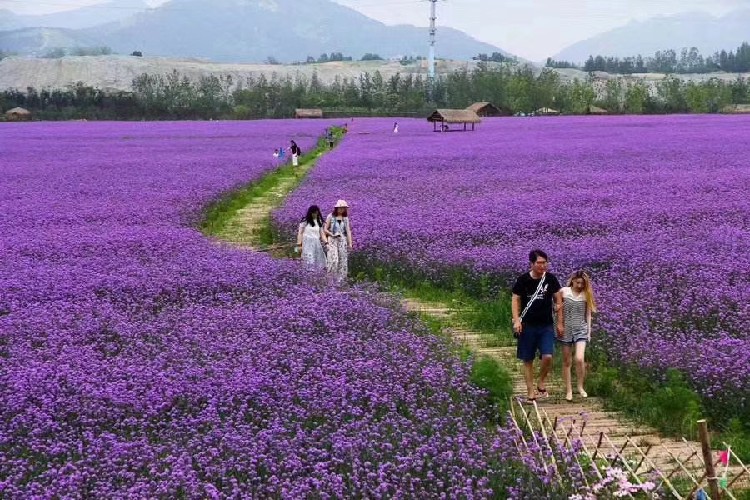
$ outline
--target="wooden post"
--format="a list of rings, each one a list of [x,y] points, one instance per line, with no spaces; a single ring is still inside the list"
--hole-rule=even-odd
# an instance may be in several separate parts
[[[710,437],[708,433],[707,423],[705,419],[697,420],[699,427],[699,432],[702,448],[702,452],[706,470],[706,475],[712,500],[720,500],[720,492],[716,475],[715,470],[710,443]]]

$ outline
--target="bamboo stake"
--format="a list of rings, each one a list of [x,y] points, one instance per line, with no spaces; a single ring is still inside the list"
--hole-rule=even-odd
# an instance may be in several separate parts
[[[638,476],[631,468],[626,457],[622,453],[627,446],[631,438],[626,437],[626,441],[618,455],[623,465],[628,471],[633,478],[639,485],[643,484]],[[605,435],[605,438],[609,443],[612,448],[616,450],[616,448],[611,441],[608,436]]]
[[[589,482],[586,476],[586,473],[583,468],[578,457],[578,453],[573,453],[573,457],[584,481],[585,486],[589,488]],[[572,451],[570,446],[568,446],[568,440],[567,436],[566,436],[564,445],[561,445],[560,438],[555,427],[552,427],[552,434],[554,435],[556,443],[558,447],[567,449]],[[544,413],[545,419],[550,424],[549,416],[543,409]],[[555,417],[555,426],[557,423],[557,417]],[[599,475],[600,479],[601,477],[600,473]]]
[[[708,483],[712,498],[715,500],[719,500],[721,497],[713,461],[712,458],[712,452],[710,444],[710,437],[708,433],[707,423],[705,419],[702,419],[697,422],[699,426],[699,432],[702,449],[703,458],[705,464]]]
[[[682,499],[681,495],[680,495],[669,480],[656,465],[648,456],[648,451],[653,447],[649,446],[648,450],[644,453],[637,444],[631,441],[631,443],[636,450],[642,455],[641,461],[638,466],[635,470],[637,471],[641,464],[646,460],[652,468],[662,479],[662,484],[666,484],[674,496],[679,499]],[[629,437],[625,438],[630,441]]]
[[[545,442],[549,445],[549,439],[544,425],[542,421],[536,401],[534,401],[533,404],[537,419],[540,425],[540,430]],[[551,458],[553,463],[556,469],[559,471],[557,467],[557,460],[552,453]]]
[[[523,408],[522,403],[519,403],[519,407],[523,415],[527,425],[533,437],[534,435],[534,431],[530,423],[530,419],[525,409]],[[540,449],[539,456],[542,463],[545,473],[547,473],[548,469],[546,461],[545,461],[543,452]],[[536,409],[536,402],[534,402],[534,406]],[[535,441],[539,441],[536,438]]]
[[[584,450],[586,454],[592,462],[592,466],[600,480],[604,478],[603,477],[595,461],[595,455],[593,458],[587,446],[583,435],[581,435],[581,442]],[[589,434],[585,436],[591,438]]]
[[[599,439],[596,448],[596,450],[593,457],[592,456],[592,460],[595,459],[599,451],[603,439],[604,433],[603,431],[600,431]]]

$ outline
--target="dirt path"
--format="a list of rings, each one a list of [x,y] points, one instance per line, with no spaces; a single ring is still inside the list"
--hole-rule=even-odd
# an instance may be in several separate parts
[[[252,198],[249,204],[242,208],[230,219],[222,230],[216,236],[217,238],[234,245],[246,247],[261,251],[268,250],[261,242],[261,236],[268,226],[268,220],[273,210],[281,205],[286,198],[297,186],[301,180],[313,167],[321,153],[317,153],[311,160],[303,162],[295,169],[282,169],[270,174],[275,176],[277,181],[272,188]],[[277,248],[284,245],[273,246]]]

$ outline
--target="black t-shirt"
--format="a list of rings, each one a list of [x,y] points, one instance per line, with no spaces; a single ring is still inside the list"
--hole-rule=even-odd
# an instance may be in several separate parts
[[[546,273],[541,291],[524,316],[522,323],[535,326],[550,325],[553,323],[553,295],[562,289],[558,280],[552,273]],[[535,279],[527,272],[517,278],[512,289],[512,293],[520,297],[521,301],[519,314],[522,313],[530,299],[534,294],[540,282],[541,278]]]

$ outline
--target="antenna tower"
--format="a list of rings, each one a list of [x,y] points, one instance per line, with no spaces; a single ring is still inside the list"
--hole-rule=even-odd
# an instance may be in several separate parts
[[[430,40],[428,58],[428,78],[430,89],[432,89],[435,77],[435,54],[436,32],[436,5],[438,0],[429,0],[431,9],[430,18],[430,26],[429,30]]]

